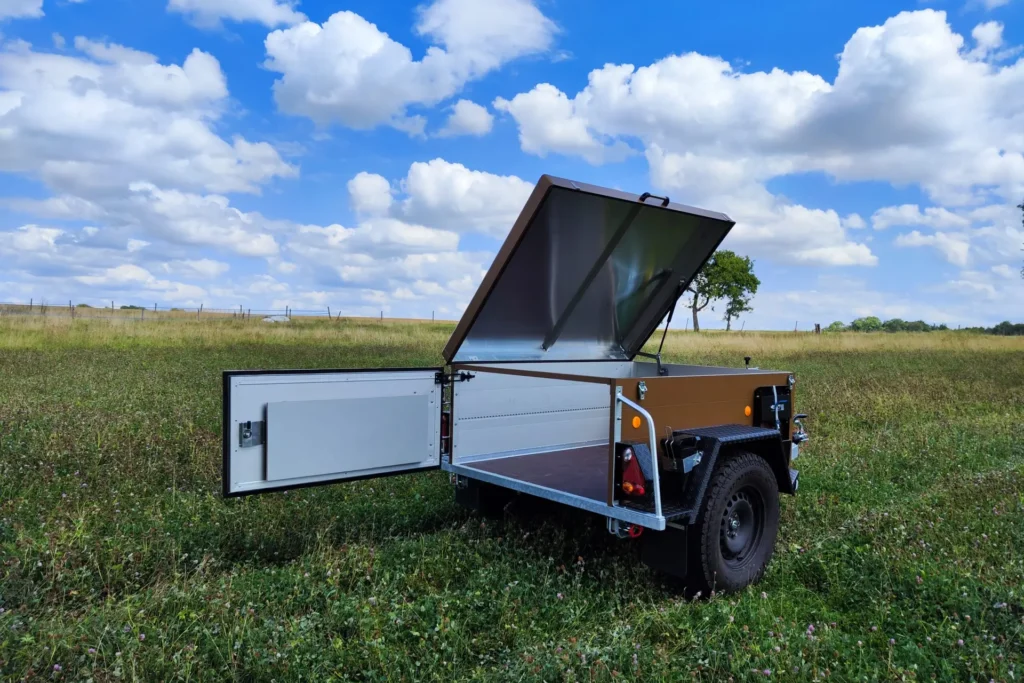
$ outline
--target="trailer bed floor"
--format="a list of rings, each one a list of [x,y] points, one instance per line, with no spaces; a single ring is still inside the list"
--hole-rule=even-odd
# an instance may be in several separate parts
[[[608,485],[607,479],[609,447],[602,444],[534,454],[496,458],[465,465],[469,468],[488,472],[605,503],[607,499]]]

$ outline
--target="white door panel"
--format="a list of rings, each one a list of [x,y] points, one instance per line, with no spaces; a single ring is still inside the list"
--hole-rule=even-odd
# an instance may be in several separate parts
[[[233,496],[439,467],[441,386],[434,380],[439,369],[407,370],[343,370],[335,371],[229,372],[224,374],[224,495]]]

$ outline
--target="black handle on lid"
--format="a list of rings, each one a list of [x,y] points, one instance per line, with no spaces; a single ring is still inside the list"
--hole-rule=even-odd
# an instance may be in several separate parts
[[[654,195],[648,192],[645,192],[640,196],[638,201],[642,203],[649,198],[653,198],[662,200],[661,206],[666,207],[669,205],[670,201],[668,196],[660,196]]]

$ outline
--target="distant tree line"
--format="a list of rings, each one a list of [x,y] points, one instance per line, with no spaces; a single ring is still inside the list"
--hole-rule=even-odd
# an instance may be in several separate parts
[[[823,331],[830,332],[852,331],[857,332],[920,332],[947,331],[951,329],[945,324],[933,325],[920,320],[916,321],[907,321],[897,318],[884,321],[874,316],[869,316],[856,319],[848,325],[840,321],[834,322]],[[1024,336],[1024,323],[1012,323],[1005,321],[993,327],[989,328],[979,327],[963,328],[959,331],[1009,336]]]

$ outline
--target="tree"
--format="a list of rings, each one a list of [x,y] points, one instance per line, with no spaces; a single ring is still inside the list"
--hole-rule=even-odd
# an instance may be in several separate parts
[[[834,321],[824,330],[827,332],[841,332],[846,330],[846,326],[843,322],[839,321]]]
[[[851,330],[859,332],[872,332],[882,330],[882,322],[878,317],[872,316],[855,319],[850,326]]]
[[[693,296],[690,303],[695,331],[700,331],[698,313],[706,308],[711,302],[724,299],[728,301],[725,318],[727,322],[727,329],[731,329],[731,321],[744,312],[752,310],[749,304],[750,297],[757,291],[760,281],[753,273],[753,263],[749,257],[742,257],[729,250],[722,250],[715,253],[695,277],[687,291]]]
[[[730,331],[732,320],[738,318],[740,314],[753,310],[749,305],[749,297],[738,297],[729,299],[727,304],[724,318],[727,324],[726,331]]]
[[[907,324],[903,319],[895,318],[885,321],[882,325],[882,329],[888,332],[899,332],[907,330]]]

